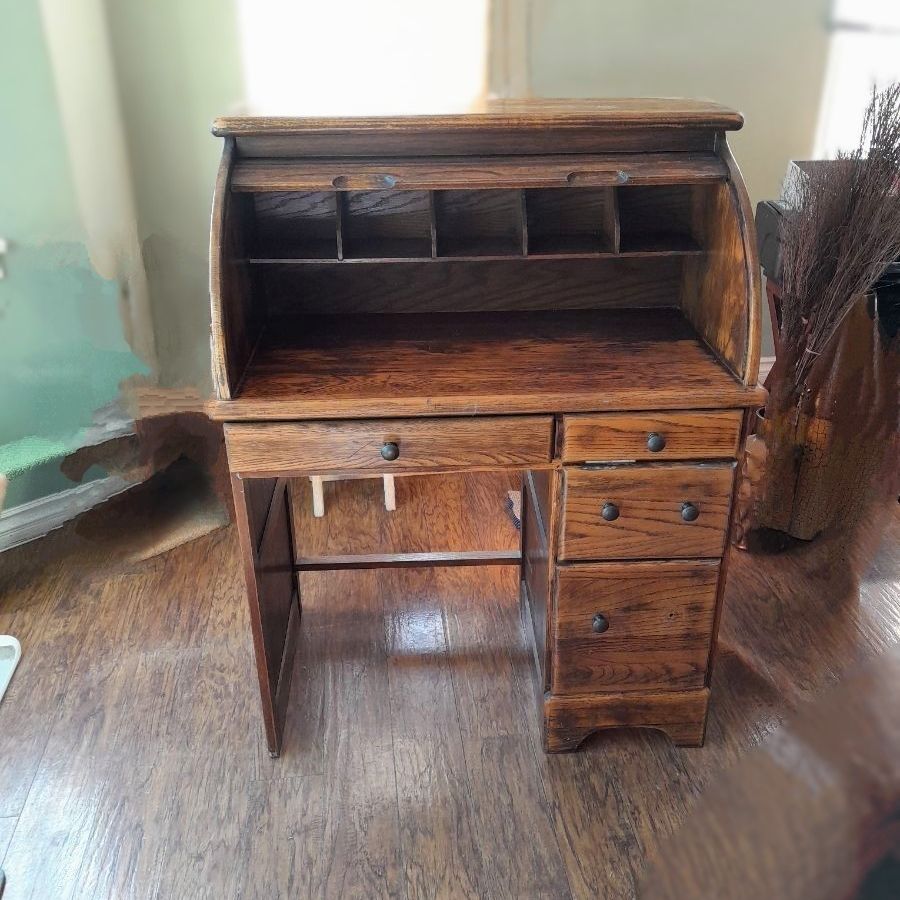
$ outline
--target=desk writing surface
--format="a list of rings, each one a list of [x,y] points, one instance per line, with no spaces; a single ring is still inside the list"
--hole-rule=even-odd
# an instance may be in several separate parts
[[[551,412],[614,408],[681,408],[716,403],[746,404],[748,392],[716,359],[677,310],[549,311],[509,314],[487,313],[450,313],[297,317],[268,323],[236,399],[222,409],[228,419],[443,414]]]

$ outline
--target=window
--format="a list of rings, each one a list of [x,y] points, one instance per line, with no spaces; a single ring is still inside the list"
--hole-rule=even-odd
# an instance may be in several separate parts
[[[477,106],[485,94],[488,0],[457,0],[441,3],[423,3],[419,0],[348,0],[326,3],[306,0],[239,0],[238,8],[247,98],[251,111],[258,114],[305,115],[357,115],[467,112]]]
[[[838,150],[850,150],[857,144],[863,117],[873,86],[882,87],[900,78],[900,4],[895,0],[835,0],[830,24],[831,34],[828,63],[815,145],[814,158],[832,158]]]

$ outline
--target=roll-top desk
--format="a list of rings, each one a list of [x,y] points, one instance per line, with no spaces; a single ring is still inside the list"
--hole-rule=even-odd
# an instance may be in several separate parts
[[[210,270],[215,417],[224,422],[269,750],[279,752],[302,602],[302,570],[421,564],[519,564],[523,612],[533,636],[546,750],[571,750],[596,729],[618,726],[658,727],[680,745],[700,745],[704,736],[711,662],[721,607],[735,471],[749,412],[758,405],[759,276],[749,200],[724,135],[742,125],[741,115],[713,104],[685,101],[506,101],[466,116],[348,119],[224,118],[213,129],[226,140],[213,205]],[[313,474],[418,473],[510,468],[522,472],[522,552],[296,558],[289,500],[290,477]]]

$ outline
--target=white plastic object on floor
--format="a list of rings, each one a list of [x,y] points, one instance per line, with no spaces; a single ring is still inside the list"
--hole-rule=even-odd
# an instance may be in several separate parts
[[[21,645],[17,639],[8,635],[0,635],[0,703],[3,698],[21,656]]]

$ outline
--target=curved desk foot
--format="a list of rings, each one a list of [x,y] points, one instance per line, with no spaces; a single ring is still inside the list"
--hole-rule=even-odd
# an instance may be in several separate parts
[[[564,696],[547,695],[544,701],[544,749],[548,752],[564,752],[576,750],[583,741],[594,732],[603,729],[622,727],[644,727],[663,731],[676,746],[696,747],[703,746],[709,696],[709,688],[691,691],[647,693],[591,694]]]

